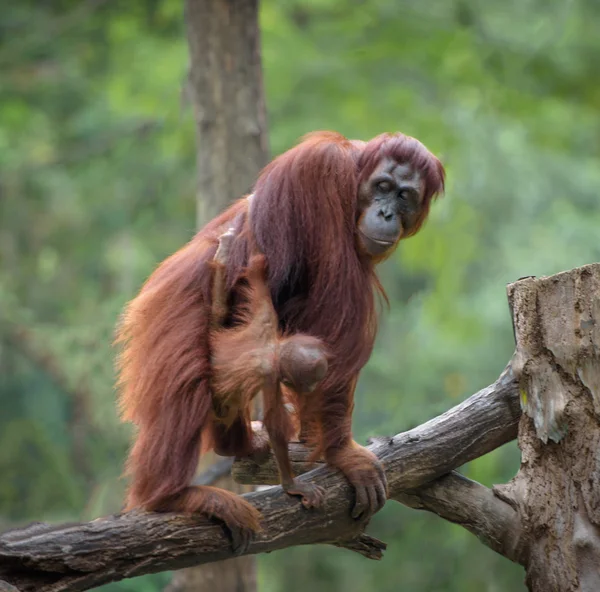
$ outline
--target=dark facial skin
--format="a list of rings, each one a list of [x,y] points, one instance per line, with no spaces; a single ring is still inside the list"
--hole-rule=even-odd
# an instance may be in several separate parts
[[[423,185],[420,173],[409,164],[400,164],[391,159],[382,161],[367,181],[363,183],[359,189],[359,203],[361,214],[358,228],[361,245],[365,252],[372,257],[380,257],[393,248],[402,236],[409,233],[417,221],[423,197]]]

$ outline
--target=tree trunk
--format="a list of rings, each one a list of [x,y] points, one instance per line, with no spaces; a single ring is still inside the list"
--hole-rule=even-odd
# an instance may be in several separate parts
[[[186,18],[190,60],[188,91],[193,105],[197,130],[198,180],[197,200],[198,206],[198,227],[202,226],[232,202],[250,190],[261,168],[268,162],[268,145],[266,118],[261,66],[260,35],[258,20],[258,0],[186,0]]]
[[[522,464],[519,472],[509,485],[497,488],[497,492],[518,510],[521,520],[528,588],[534,592],[597,592],[600,588],[600,265],[594,264],[542,279],[528,278],[508,286],[509,302],[512,310],[517,346],[512,366],[519,380],[523,413],[519,428],[519,444],[522,451]]]
[[[198,177],[197,200],[197,226],[201,227],[236,199],[249,192],[261,168],[267,163],[268,147],[265,106],[262,80],[258,10],[258,0],[186,0],[185,6],[190,63],[187,93],[194,110],[197,134]],[[171,592],[209,591],[214,592],[252,592],[256,590],[256,561],[254,556],[245,556],[176,572],[167,590]],[[215,485],[240,493],[250,491],[252,487],[239,485],[229,476],[215,481]],[[216,454],[203,456],[199,468],[201,472],[217,460]]]

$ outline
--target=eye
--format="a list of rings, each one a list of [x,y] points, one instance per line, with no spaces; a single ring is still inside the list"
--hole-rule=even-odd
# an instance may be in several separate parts
[[[398,196],[401,201],[412,201],[415,194],[415,193],[412,189],[408,188],[403,188],[399,190]]]
[[[384,181],[379,181],[376,186],[379,191],[383,193],[388,193],[392,190],[393,186],[391,182],[386,180],[382,180]]]

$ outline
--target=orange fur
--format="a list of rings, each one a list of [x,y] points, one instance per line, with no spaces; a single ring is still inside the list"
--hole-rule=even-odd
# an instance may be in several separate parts
[[[375,461],[368,470],[367,454],[352,441],[351,426],[354,390],[360,371],[370,356],[376,332],[375,290],[382,291],[374,271],[374,262],[357,248],[357,222],[363,212],[357,198],[359,184],[384,157],[411,163],[426,179],[420,221],[425,220],[431,199],[444,188],[442,164],[417,141],[401,134],[382,135],[366,143],[348,140],[330,131],[308,135],[300,144],[273,160],[258,177],[251,204],[243,198],[205,226],[185,247],[161,263],[126,309],[116,339],[123,347],[118,361],[120,404],[123,419],[133,421],[139,429],[126,466],[132,478],[126,506],[165,510],[207,511],[208,491],[190,488],[201,448],[205,450],[212,411],[210,325],[212,263],[220,236],[231,226],[236,234],[226,268],[226,287],[231,311],[243,305],[246,280],[243,275],[253,250],[263,253],[269,266],[266,281],[282,335],[309,334],[321,340],[332,355],[328,373],[316,392],[298,402],[301,422],[328,462],[342,470],[356,488],[379,478]],[[230,505],[219,505],[222,520],[254,529],[255,523],[246,515],[241,497]],[[221,380],[239,383],[236,372],[252,381],[258,377],[245,375],[245,361],[229,357],[232,364]],[[246,419],[237,417],[229,429],[239,427],[239,447],[254,447],[252,432],[244,432]],[[243,406],[260,380],[236,395]],[[237,325],[235,314],[227,317],[225,327]],[[227,347],[237,348],[237,335]],[[218,351],[213,363],[220,364]],[[236,350],[248,357],[247,350]]]
[[[244,301],[236,319],[236,327],[218,328],[212,331],[210,337],[213,399],[214,404],[223,409],[233,410],[234,415],[241,409],[249,409],[253,398],[260,392],[267,377],[273,376],[277,372],[278,354],[276,341],[278,333],[277,317],[266,288],[260,277],[261,269],[264,265],[264,257],[250,262],[247,278],[249,284],[240,294]],[[220,419],[221,423],[229,424],[233,418],[228,416]]]
[[[244,301],[237,314],[235,327],[225,327],[213,322],[209,340],[211,351],[213,410],[211,431],[215,449],[223,454],[246,455],[263,451],[267,444],[265,440],[256,439],[251,428],[251,402],[259,392],[263,392],[264,408],[264,423],[276,455],[283,485],[288,488],[294,482],[286,446],[297,429],[292,418],[286,409],[283,393],[279,383],[283,379],[288,383],[287,398],[297,404],[299,395],[304,395],[324,378],[327,368],[328,356],[322,341],[306,335],[280,336],[277,317],[266,283],[266,258],[259,255],[251,257],[246,275],[247,285],[240,293]],[[213,300],[213,314],[221,323],[225,317],[222,303],[225,297],[225,288],[222,277],[223,263],[213,262],[214,273]]]

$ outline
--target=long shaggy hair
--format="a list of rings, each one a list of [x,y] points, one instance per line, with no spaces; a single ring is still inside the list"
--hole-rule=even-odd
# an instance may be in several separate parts
[[[211,265],[220,234],[233,225],[236,234],[227,263],[227,285],[233,307],[239,299],[243,271],[254,248],[263,253],[268,263],[268,283],[282,332],[289,334],[302,332],[322,339],[331,355],[329,371],[320,389],[321,411],[327,409],[329,420],[314,433],[324,448],[343,444],[348,435],[353,393],[359,372],[371,355],[377,328],[375,290],[381,290],[371,259],[359,253],[357,233],[359,183],[370,175],[379,161],[387,156],[412,164],[425,176],[425,200],[421,223],[426,217],[431,199],[444,189],[443,167],[418,141],[401,134],[379,136],[368,143],[350,141],[333,131],[309,134],[301,143],[273,160],[259,175],[252,200],[241,199],[203,228],[186,246],[160,264],[125,310],[116,340],[123,347],[118,361],[121,417],[136,423],[139,430],[126,467],[133,477],[127,507],[161,508],[165,500],[184,493],[196,469],[202,435],[205,430],[211,406],[209,332]]]

